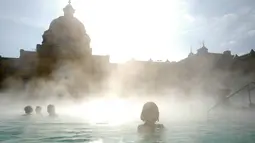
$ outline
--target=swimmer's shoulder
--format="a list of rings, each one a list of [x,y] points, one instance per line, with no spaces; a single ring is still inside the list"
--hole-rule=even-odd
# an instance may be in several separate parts
[[[137,129],[138,133],[143,133],[150,132],[151,128],[150,127],[143,124],[142,124],[138,126]]]
[[[165,128],[163,124],[155,124],[157,125],[153,128],[147,126],[143,124],[139,125],[138,124],[137,131],[140,133],[149,132],[153,131],[151,132],[157,131],[155,132],[159,131],[160,131],[160,132],[165,130]]]
[[[166,129],[163,124],[156,124],[155,132],[156,131],[157,132],[161,132],[161,133],[165,131],[166,131]]]
[[[141,132],[142,131],[144,127],[143,126],[145,125],[142,124],[140,125],[138,125],[137,130],[139,132]]]
[[[160,129],[165,129],[165,128],[163,124],[157,124],[157,128]]]

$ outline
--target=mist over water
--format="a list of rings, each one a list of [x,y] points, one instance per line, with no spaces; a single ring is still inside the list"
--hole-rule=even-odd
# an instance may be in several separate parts
[[[161,140],[164,142],[223,142],[230,141],[233,143],[243,141],[253,141],[254,139],[252,132],[254,132],[253,121],[255,117],[251,111],[246,111],[233,108],[220,107],[208,113],[209,109],[218,102],[216,97],[210,95],[206,95],[197,90],[188,95],[176,90],[169,90],[163,94],[150,94],[142,93],[138,94],[131,91],[123,96],[121,91],[122,87],[116,84],[116,90],[114,90],[114,82],[110,82],[112,87],[105,91],[92,94],[87,93],[78,86],[83,86],[82,81],[77,79],[84,79],[78,71],[74,74],[70,74],[69,78],[64,78],[55,73],[53,80],[39,79],[30,82],[25,85],[20,86],[18,82],[12,87],[1,94],[0,106],[1,110],[0,117],[1,122],[0,125],[0,141],[19,142],[58,142],[91,142],[100,143],[135,142],[144,143],[153,142]],[[153,101],[158,105],[160,113],[159,123],[163,123],[167,130],[163,136],[158,136],[147,138],[140,138],[137,134],[137,126],[142,123],[140,116],[143,104],[149,101]],[[29,118],[23,117],[25,105],[30,105],[35,109],[36,106],[41,106],[44,117],[33,116]],[[237,107],[247,106],[247,93],[244,91],[230,99],[231,103]],[[49,118],[46,110],[48,104],[54,104],[56,107],[56,111],[59,117],[55,119]],[[82,98],[76,98],[71,94],[83,95]]]
[[[25,94],[21,92],[14,93],[5,93],[1,95],[1,109],[4,109],[0,114],[13,115],[20,115],[24,114],[24,110],[23,110],[26,105],[30,105],[34,108],[37,106],[41,106],[43,109],[43,115],[47,116],[46,106],[50,104],[55,104],[57,113],[61,116],[67,116],[80,119],[86,121],[97,123],[105,123],[109,122],[114,124],[114,122],[122,123],[135,121],[140,122],[140,116],[143,104],[149,101],[153,101],[159,106],[160,114],[160,121],[162,123],[171,121],[175,122],[186,121],[206,121],[208,117],[208,110],[218,101],[213,98],[207,97],[200,95],[192,96],[192,98],[181,94],[176,94],[171,93],[167,95],[155,95],[147,96],[131,95],[127,97],[120,97],[115,94],[107,94],[101,97],[98,95],[88,95],[88,96],[78,100],[70,97],[60,98],[56,96],[51,97],[42,99],[33,99],[25,98]],[[236,97],[239,99],[234,102],[237,107],[247,106],[248,103],[245,98]],[[213,114],[216,112],[223,111],[227,114],[231,111],[225,111],[221,107],[214,110],[209,114]],[[17,94],[16,97],[10,94]],[[232,109],[233,112],[236,109]],[[19,97],[23,96],[24,98]]]
[[[143,123],[140,119],[143,104],[149,101],[153,101],[158,105],[160,113],[159,122],[163,124],[168,129],[166,133],[167,141],[172,142],[184,141],[185,142],[198,142],[202,140],[223,142],[226,140],[236,141],[233,137],[243,132],[242,137],[253,140],[249,133],[255,129],[250,127],[247,132],[245,127],[253,123],[254,116],[251,110],[242,110],[242,107],[248,107],[248,98],[246,90],[229,99],[232,107],[219,106],[208,113],[208,110],[218,102],[217,91],[205,93],[203,87],[210,79],[196,78],[192,80],[193,85],[187,84],[185,80],[172,75],[182,87],[175,86],[163,87],[155,82],[154,87],[144,88],[138,85],[146,85],[147,83],[139,82],[139,76],[146,68],[139,65],[132,64],[123,67],[123,65],[117,66],[100,84],[88,74],[85,67],[81,66],[82,61],[72,62],[62,61],[48,78],[37,78],[24,82],[18,79],[12,78],[7,79],[5,83],[8,88],[0,94],[0,108],[2,109],[0,115],[0,120],[3,121],[0,126],[4,131],[0,131],[0,139],[4,140],[8,137],[14,142],[30,142],[34,142],[39,139],[43,142],[53,142],[57,141],[80,142],[133,142],[137,140],[137,126]],[[30,105],[35,109],[36,106],[42,106],[43,117],[32,116],[31,118],[22,117],[26,105]],[[55,119],[49,118],[46,109],[49,104],[55,105],[57,114],[60,115]],[[216,78],[213,82],[209,83],[209,87],[225,88],[220,79],[221,72],[218,72]],[[234,91],[238,89],[242,83],[247,83],[249,78],[245,77],[232,82]],[[154,92],[148,92],[157,85],[158,90]],[[149,71],[153,75],[158,73],[153,70]],[[191,90],[187,93],[185,90],[188,86]],[[158,140],[158,136],[149,140]]]
[[[26,105],[37,106],[42,106],[44,114],[46,114],[46,108],[48,104],[55,104],[57,111],[60,115],[65,115],[86,118],[96,121],[102,122],[115,119],[119,121],[122,120],[140,120],[140,113],[145,102],[154,101],[159,106],[161,119],[174,120],[181,120],[189,118],[195,118],[196,115],[200,117],[204,115],[210,106],[211,106],[215,103],[214,99],[200,94],[188,95],[174,89],[166,89],[164,93],[155,93],[147,94],[146,89],[141,89],[142,92],[138,93],[131,90],[126,90],[126,86],[120,83],[134,76],[126,73],[132,69],[135,74],[141,72],[141,67],[134,65],[127,67],[123,71],[123,68],[117,68],[111,72],[108,77],[101,84],[106,87],[101,90],[101,91],[97,89],[96,83],[89,82],[91,77],[85,72],[85,67],[80,66],[80,62],[61,62],[51,75],[50,79],[42,78],[33,79],[25,83],[18,79],[11,78],[7,79],[5,83],[8,88],[0,94],[1,98],[0,105],[4,111],[0,114],[23,114],[23,109]],[[86,92],[89,90],[93,92],[90,93]],[[192,113],[196,110],[196,114]]]
[[[101,81],[100,86],[106,88],[98,88],[99,83],[92,79],[91,75],[87,73],[87,67],[80,66],[88,62],[82,60],[72,61],[60,61],[52,73],[49,78],[34,78],[25,83],[19,79],[14,78],[8,78],[5,82],[7,88],[4,92],[0,93],[1,99],[1,107],[8,109],[4,111],[17,111],[16,113],[22,112],[23,107],[27,105],[31,105],[35,106],[39,105],[45,107],[49,104],[55,104],[58,112],[69,115],[93,116],[85,112],[93,112],[93,114],[115,114],[125,113],[125,116],[132,119],[139,119],[142,106],[146,101],[153,101],[158,104],[160,111],[160,115],[162,119],[175,120],[183,120],[189,118],[203,117],[206,113],[217,101],[217,92],[208,93],[202,92],[203,88],[203,84],[210,80],[207,79],[197,78],[197,81],[193,79],[196,85],[186,85],[192,87],[194,86],[188,94],[183,91],[181,87],[178,88],[169,86],[165,88],[160,88],[157,93],[148,93],[147,90],[139,86],[132,90],[124,84],[127,81],[132,81],[131,84],[139,81],[139,79],[135,79],[145,71],[146,67],[132,63],[125,66],[119,65],[108,74],[108,77]],[[250,76],[246,75],[247,76],[239,76],[233,80],[231,84],[233,88],[232,91],[237,90],[241,86],[251,81]],[[219,77],[225,79],[228,75],[219,71],[220,72],[214,72],[215,80],[208,85],[224,88],[224,86],[219,79]],[[244,106],[247,101],[248,101],[244,91],[230,100],[232,103]],[[147,71],[153,75],[158,73],[152,69]],[[115,111],[115,109],[124,110],[126,111]],[[185,87],[185,81],[182,86]],[[159,88],[162,85],[158,84]],[[110,111],[105,111],[107,109]]]
[[[102,143],[133,142],[146,143],[161,140],[164,142],[222,142],[230,141],[235,143],[242,141],[252,142],[254,138],[252,133],[254,130],[253,124],[254,114],[250,111],[244,111],[232,109],[217,108],[207,114],[208,109],[217,102],[213,99],[197,95],[197,97],[187,99],[184,95],[171,94],[164,96],[159,95],[147,97],[130,96],[125,98],[116,96],[94,97],[89,97],[79,101],[76,101],[71,98],[63,99],[53,98],[42,100],[32,99],[34,100],[16,100],[6,96],[5,100],[1,100],[1,119],[0,127],[5,132],[1,132],[0,139],[12,142],[43,142],[93,142]],[[136,132],[137,125],[141,124],[140,115],[143,104],[148,101],[154,101],[159,106],[160,114],[159,122],[164,124],[167,129],[165,136],[140,139]],[[30,105],[34,107],[38,105],[42,106],[44,117],[39,117],[33,116],[28,118],[22,116],[24,105]],[[51,104],[56,105],[56,110],[59,115],[56,119],[48,118],[46,111],[46,105]]]
[[[72,117],[82,118],[94,122],[116,122],[123,123],[133,121],[139,121],[142,107],[145,102],[152,101],[156,103],[159,107],[160,113],[160,121],[179,121],[202,120],[207,120],[208,116],[208,110],[218,102],[217,95],[208,93],[207,95],[199,90],[199,88],[195,88],[188,94],[177,89],[170,87],[162,93],[153,93],[147,94],[146,89],[141,89],[142,92],[138,93],[131,90],[125,90],[125,85],[122,85],[120,81],[131,78],[132,76],[125,73],[133,68],[135,73],[139,73],[142,69],[134,65],[125,70],[121,70],[121,68],[116,68],[102,84],[107,87],[100,91],[97,89],[96,84],[88,82],[89,77],[84,71],[85,69],[77,63],[73,62],[67,62],[58,67],[52,74],[50,79],[43,78],[33,79],[26,83],[24,83],[17,79],[8,79],[6,82],[8,89],[0,94],[1,98],[0,103],[1,109],[5,109],[0,114],[13,114],[20,115],[24,113],[23,109],[26,105],[30,105],[34,107],[39,106],[43,106],[43,113],[47,115],[46,110],[47,104],[53,104],[56,106],[58,114]],[[229,100],[234,106],[241,107],[247,107],[249,104],[246,90],[237,95]],[[85,92],[89,89],[97,92],[91,93]],[[224,110],[221,106],[221,111]],[[230,111],[226,111],[227,114]],[[245,78],[242,79],[246,81]]]

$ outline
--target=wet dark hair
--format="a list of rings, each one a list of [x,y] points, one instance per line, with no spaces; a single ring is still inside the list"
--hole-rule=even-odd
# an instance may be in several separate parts
[[[49,114],[53,114],[51,113],[55,114],[55,106],[51,104],[50,103],[47,107],[47,111]]]
[[[40,106],[36,106],[36,110],[35,108],[36,113],[41,113],[42,108]]]
[[[31,114],[33,112],[33,108],[30,106],[26,106],[24,109],[25,113],[27,114]]]
[[[159,121],[159,110],[157,105],[153,102],[148,102],[144,104],[141,114],[140,119],[145,122],[147,121],[154,122]]]

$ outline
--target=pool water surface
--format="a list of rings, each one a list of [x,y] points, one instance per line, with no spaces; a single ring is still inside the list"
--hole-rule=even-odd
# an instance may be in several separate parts
[[[166,121],[161,121],[167,129],[164,134],[158,135],[157,134],[149,136],[139,136],[136,131],[137,125],[141,123],[140,121],[128,122],[123,124],[115,125],[104,123],[86,123],[86,121],[80,121],[76,119],[72,120],[65,120],[61,118],[53,119],[46,117],[41,118],[35,117],[12,116],[0,118],[0,142],[3,143],[43,143],[64,142],[85,143],[83,142],[98,143],[148,143],[152,142],[179,143],[255,143],[255,120],[251,120],[252,116],[236,119],[232,116],[217,117],[213,115],[207,119],[199,120]]]

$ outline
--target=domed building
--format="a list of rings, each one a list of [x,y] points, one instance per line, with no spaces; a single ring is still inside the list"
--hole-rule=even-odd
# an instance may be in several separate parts
[[[74,14],[75,10],[70,3],[63,9],[64,13],[64,16],[61,16],[56,19],[53,20],[50,25],[48,30],[44,32],[43,39],[43,44],[46,43],[50,44],[55,45],[54,49],[55,49],[57,53],[55,53],[57,57],[62,58],[69,58],[73,57],[78,58],[84,57],[85,54],[90,55],[91,55],[90,40],[90,39],[87,33],[86,33],[84,25],[75,17],[74,18]]]
[[[86,71],[92,73],[96,73],[99,69],[99,71],[104,70],[100,64],[93,64],[99,62],[104,65],[105,69],[105,64],[109,64],[109,56],[98,56],[92,55],[92,50],[90,47],[90,38],[86,32],[85,28],[82,22],[81,22],[74,16],[75,10],[69,1],[65,8],[63,8],[64,15],[57,18],[53,20],[50,24],[49,29],[44,32],[42,36],[42,43],[37,45],[36,49],[38,56],[38,67],[37,73],[40,75],[49,75],[59,63],[68,62],[72,61],[79,62],[82,66],[86,66]]]
[[[110,72],[112,66],[109,61],[109,56],[99,55],[92,55],[92,50],[90,47],[90,38],[86,32],[84,25],[74,15],[75,11],[70,1],[63,9],[64,15],[53,20],[50,24],[48,29],[42,34],[42,43],[36,45],[36,51],[26,51],[22,49],[20,51],[20,56],[17,58],[0,57],[0,88],[6,88],[10,85],[6,85],[5,82],[9,78],[19,79],[25,83],[30,81],[30,79],[40,77],[47,79],[60,80],[64,80],[67,84],[68,89],[72,92],[83,89],[90,91],[103,89],[105,80]]]
[[[5,87],[6,84],[3,84],[8,77],[16,79],[21,79],[24,83],[34,77],[44,77],[52,79],[58,82],[59,78],[67,85],[66,87],[70,92],[74,93],[88,87],[88,91],[103,91],[104,86],[113,86],[113,88],[123,88],[127,91],[146,89],[144,91],[154,91],[156,92],[173,87],[175,89],[183,89],[188,92],[195,86],[200,86],[205,89],[214,90],[210,85],[218,85],[219,81],[224,82],[235,76],[226,76],[221,73],[226,73],[226,75],[230,75],[236,71],[243,71],[245,74],[250,73],[255,73],[255,52],[252,50],[250,53],[240,56],[233,57],[230,50],[223,53],[213,53],[209,52],[205,45],[199,48],[196,53],[193,53],[191,48],[190,55],[186,58],[177,62],[163,62],[150,60],[148,61],[140,61],[132,60],[124,64],[114,64],[109,62],[109,56],[93,55],[90,45],[90,38],[85,29],[84,25],[74,15],[75,11],[70,1],[63,9],[64,15],[53,20],[50,24],[48,29],[43,33],[41,44],[37,44],[36,51],[27,51],[20,49],[20,58],[14,58],[0,57],[0,89]]]

